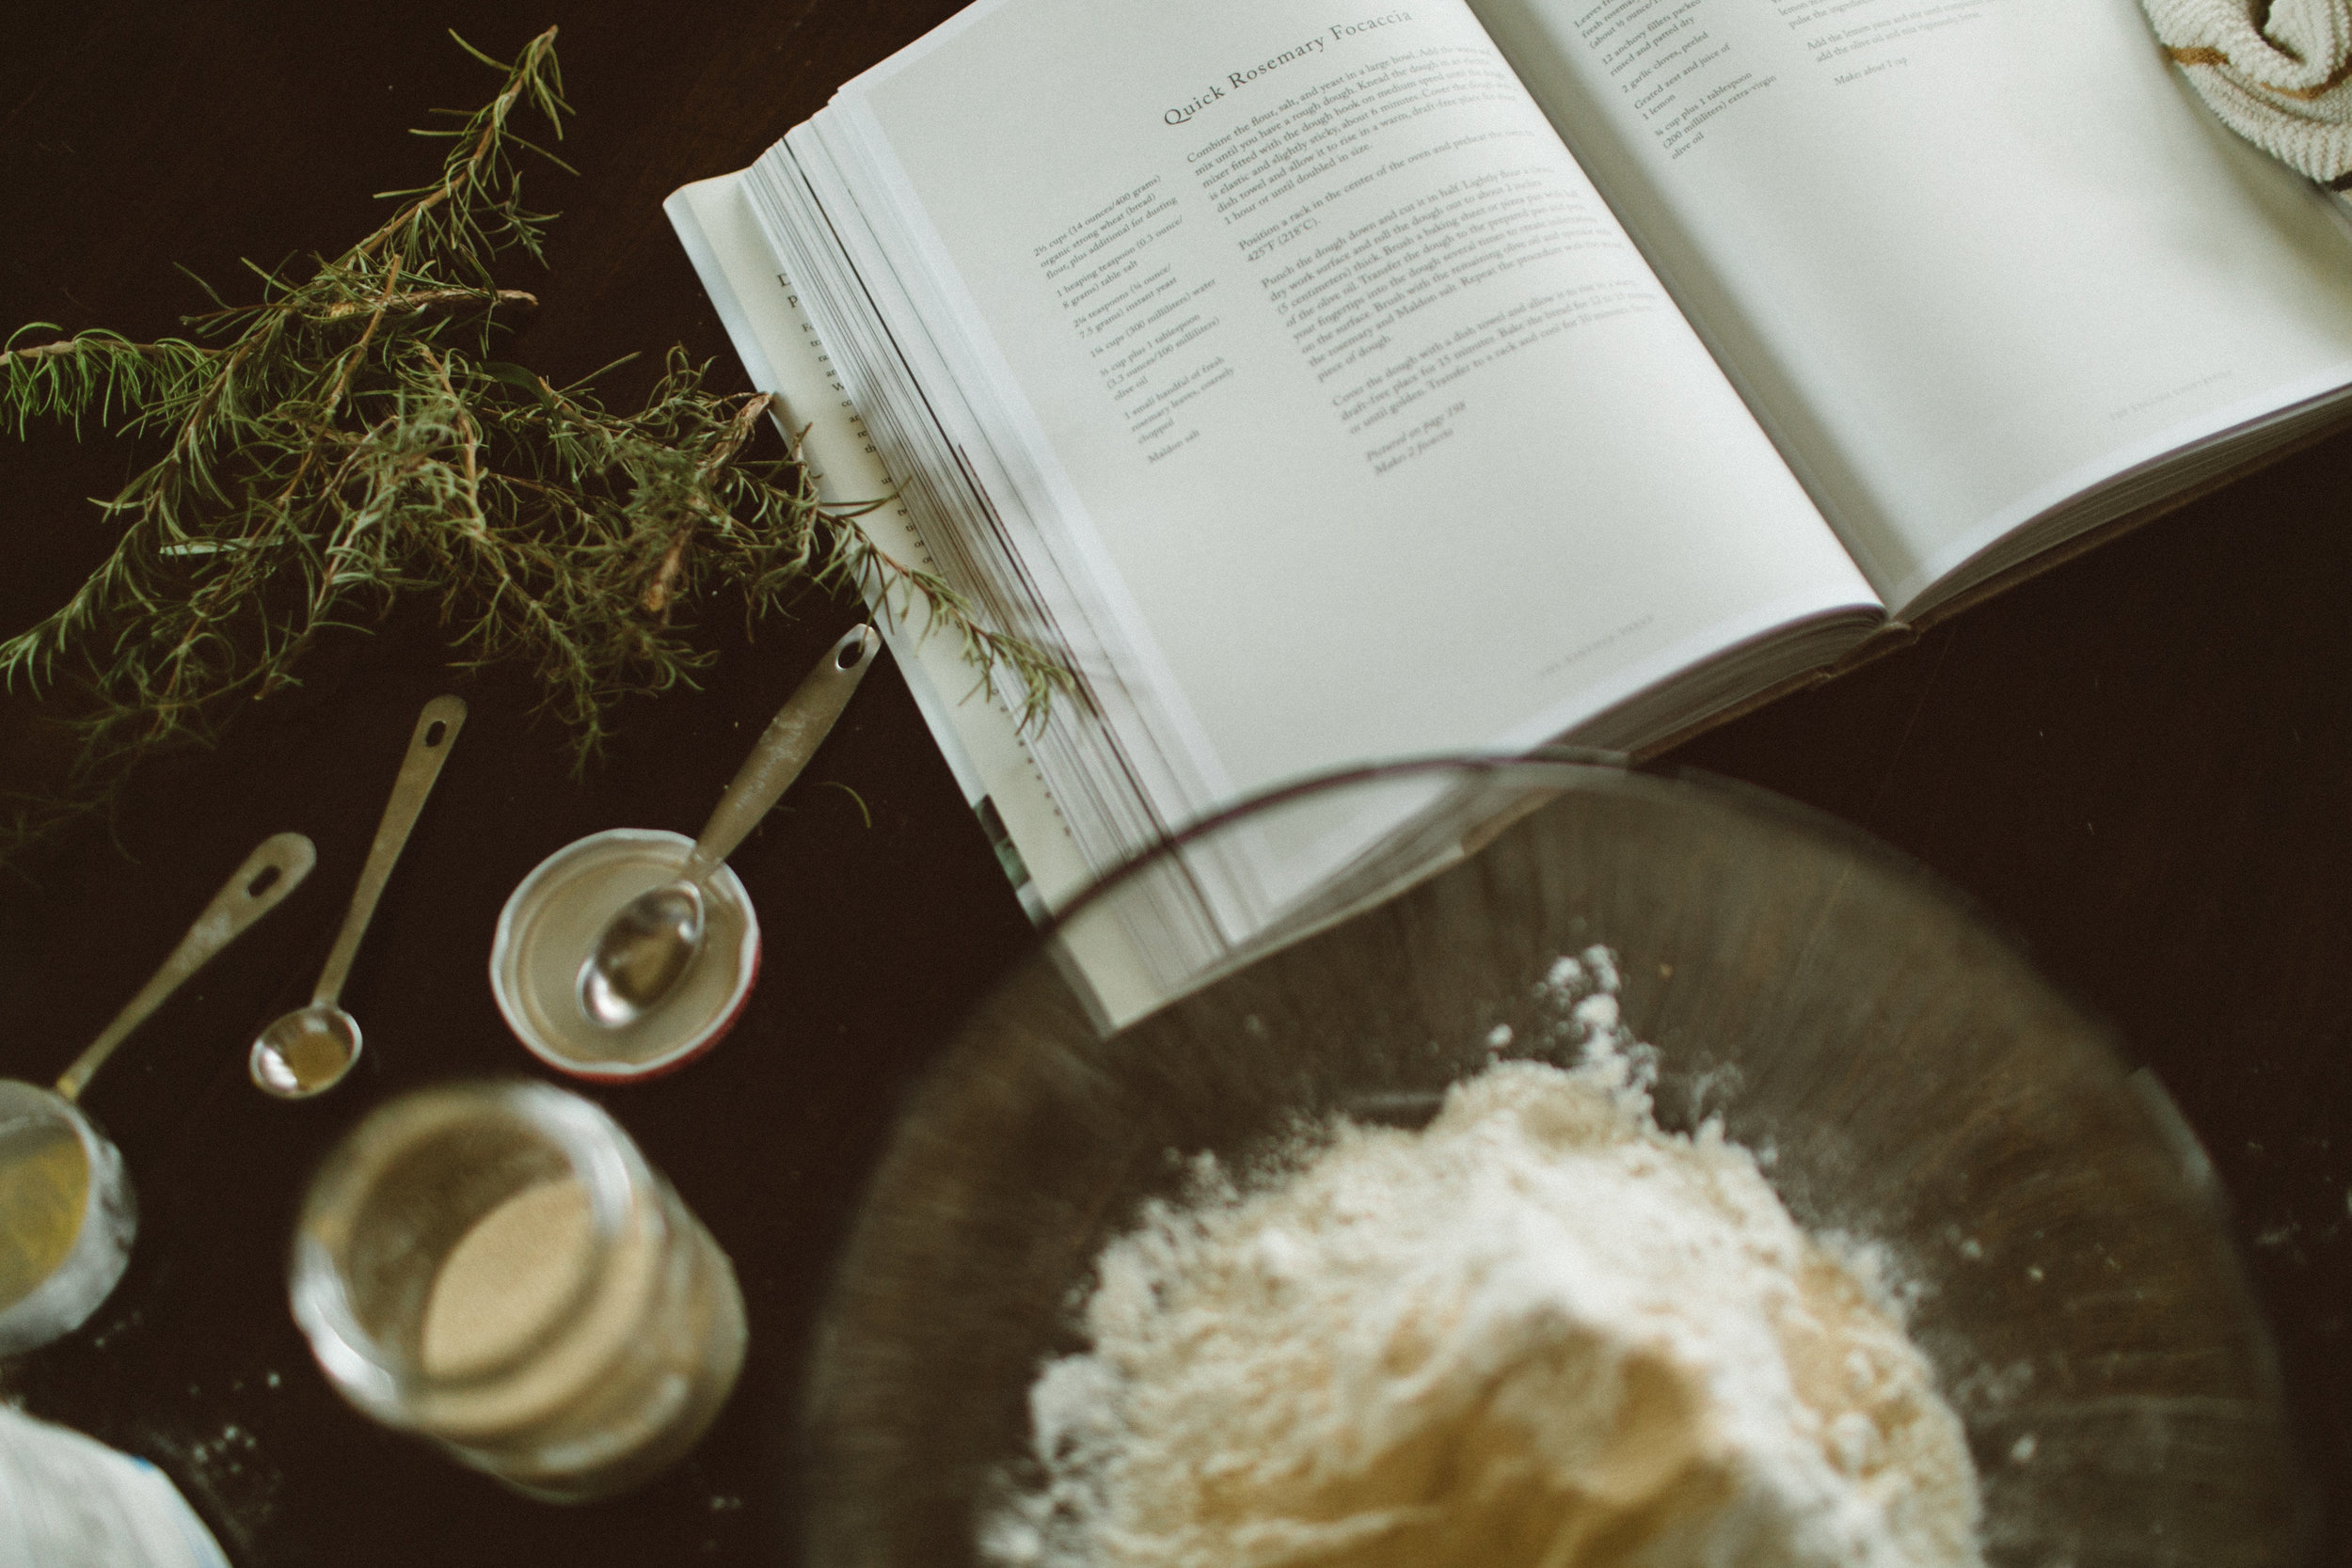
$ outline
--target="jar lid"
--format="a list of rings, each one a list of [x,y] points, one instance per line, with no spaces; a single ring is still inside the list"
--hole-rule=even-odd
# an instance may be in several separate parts
[[[626,1027],[606,1027],[588,1017],[578,993],[579,974],[608,922],[629,899],[675,877],[694,840],[667,831],[622,828],[593,834],[557,850],[528,875],[510,896],[496,926],[489,963],[490,985],[501,1012],[520,1043],[541,1061],[565,1074],[596,1081],[625,1081],[674,1070],[723,1038],[740,1014],[757,973],[760,952],[758,924],[748,895],[732,870],[723,864],[705,885],[705,938],[689,969],[663,1001]]]

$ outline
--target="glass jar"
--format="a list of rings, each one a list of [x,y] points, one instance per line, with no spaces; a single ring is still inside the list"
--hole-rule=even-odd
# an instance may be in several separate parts
[[[708,1233],[612,1118],[590,1101],[542,1083],[450,1085],[413,1093],[376,1109],[333,1151],[310,1183],[294,1238],[290,1287],[294,1314],[330,1381],[356,1408],[387,1425],[417,1433],[522,1494],[549,1501],[581,1501],[632,1487],[685,1453],[714,1419],[739,1373],[746,1339],[742,1302],[731,1264]]]

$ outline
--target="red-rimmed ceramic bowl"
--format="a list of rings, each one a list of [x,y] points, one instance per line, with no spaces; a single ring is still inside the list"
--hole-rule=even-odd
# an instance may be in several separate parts
[[[578,974],[608,921],[630,897],[674,879],[694,842],[684,834],[660,830],[620,828],[583,837],[550,855],[528,875],[510,896],[496,926],[489,963],[490,984],[499,1007],[517,1040],[542,1062],[568,1075],[599,1082],[631,1081],[673,1070],[699,1056],[726,1034],[739,1017],[756,976],[761,950],[757,921],[747,894],[732,870],[723,865],[705,885],[706,934],[702,949],[674,992],[658,1006],[624,1029],[604,1028],[587,1018],[578,996]]]

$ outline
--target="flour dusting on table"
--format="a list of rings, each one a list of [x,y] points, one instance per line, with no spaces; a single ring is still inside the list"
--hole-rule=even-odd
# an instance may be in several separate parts
[[[1832,1250],[1799,1228],[1743,1149],[1709,1123],[1692,1137],[1663,1132],[1652,1118],[1646,1053],[1617,1025],[1612,956],[1597,948],[1556,966],[1546,987],[1586,1042],[1575,1068],[1503,1059],[1452,1090],[1435,1120],[1420,1132],[1340,1121],[1305,1137],[1277,1173],[1242,1180],[1203,1156],[1182,1202],[1150,1205],[1138,1227],[1105,1248],[1083,1319],[1091,1350],[1046,1365],[1030,1393],[1035,1465],[981,1520],[981,1550],[991,1563],[1055,1568],[1594,1568],[1600,1565],[1977,1565],[1979,1497],[1963,1433],[1863,1249]]]

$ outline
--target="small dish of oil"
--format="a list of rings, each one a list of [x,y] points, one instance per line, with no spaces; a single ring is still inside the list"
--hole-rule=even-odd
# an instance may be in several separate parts
[[[580,974],[612,916],[634,896],[675,879],[694,840],[662,830],[622,828],[593,834],[559,849],[530,873],[510,895],[495,929],[489,965],[492,991],[502,1015],[519,1042],[542,1062],[568,1075],[597,1081],[625,1081],[674,1070],[707,1051],[734,1026],[759,969],[760,941],[756,918],[740,880],[723,864],[705,885],[707,931],[701,949],[673,991],[644,1015],[618,1028],[591,1020],[580,998]]]

